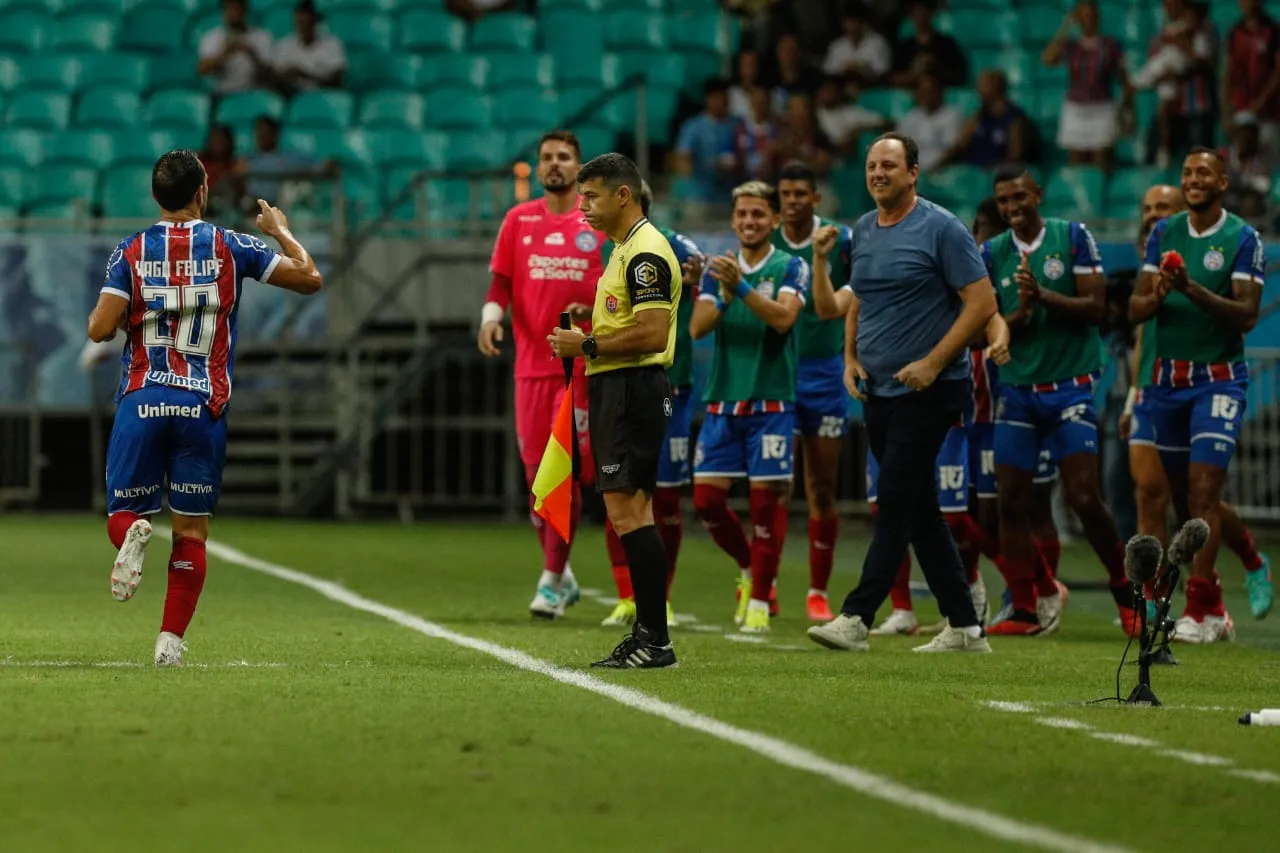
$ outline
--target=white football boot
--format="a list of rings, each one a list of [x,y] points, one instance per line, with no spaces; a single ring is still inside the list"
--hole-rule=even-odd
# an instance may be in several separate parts
[[[134,595],[141,579],[146,549],[152,534],[152,527],[148,520],[140,518],[131,525],[114,562],[111,577],[112,596],[119,601],[127,601]]]
[[[913,610],[901,610],[895,609],[879,625],[869,632],[872,635],[880,636],[887,635],[915,635],[919,630],[919,621]]]
[[[870,648],[867,639],[870,632],[859,616],[851,616],[841,613],[834,619],[827,623],[810,627],[807,631],[808,636],[818,644],[830,649],[856,651],[866,651]]]
[[[155,666],[183,667],[183,653],[188,647],[181,637],[169,632],[161,632],[156,642],[154,660]]]

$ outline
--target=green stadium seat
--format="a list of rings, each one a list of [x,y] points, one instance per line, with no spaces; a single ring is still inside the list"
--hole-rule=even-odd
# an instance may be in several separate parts
[[[957,108],[966,116],[974,114],[980,106],[980,100],[976,91],[968,87],[953,87],[946,89],[944,97],[946,103]]]
[[[483,129],[492,125],[492,100],[487,96],[476,96],[464,90],[437,89],[428,92],[426,103],[426,118],[430,126],[443,129]]]
[[[115,160],[115,137],[112,133],[101,130],[69,130],[61,133],[52,134],[45,144],[44,156],[41,165],[45,167],[55,164],[104,168]]]
[[[689,83],[686,58],[678,53],[664,53],[655,55],[645,51],[627,51],[611,55],[616,65],[616,75],[619,80],[624,80],[637,75],[642,77],[650,84],[673,88],[682,88]],[[611,58],[607,55],[606,62]]]
[[[201,91],[173,89],[160,91],[150,96],[144,108],[145,122],[154,127],[177,127],[198,128],[202,132],[208,126],[210,109],[208,96]]]
[[[574,13],[591,12],[602,12],[606,6],[606,0],[540,0],[537,7],[540,15],[551,12],[569,11]]]
[[[104,86],[112,86],[129,89],[139,93],[146,91],[149,87],[151,65],[146,57],[126,55],[115,53],[94,55],[83,58],[82,73],[85,82],[95,87]]]
[[[611,10],[634,10],[657,13],[664,13],[670,5],[673,9],[676,4],[669,4],[664,0],[611,0],[609,5]]]
[[[423,73],[423,57],[411,54],[402,54],[388,57],[371,54],[357,54],[350,57],[345,79],[347,88],[355,92],[375,91],[383,88],[400,89],[417,89],[425,80]]]
[[[497,53],[487,56],[490,71],[489,84],[494,90],[501,90],[515,86],[535,85],[545,88],[553,87],[556,83],[554,59],[550,55],[537,54]]]
[[[456,53],[465,49],[467,30],[464,22],[444,11],[420,10],[406,11],[399,20],[399,45],[402,49],[417,53]]]
[[[421,95],[410,92],[385,91],[370,93],[362,99],[359,109],[359,125],[368,129],[405,129],[420,130],[423,126],[424,100]]]
[[[533,50],[537,28],[536,20],[528,16],[512,13],[487,15],[472,25],[470,33],[469,46],[471,50],[482,52],[528,52]]]
[[[1106,193],[1108,216],[1114,216],[1113,210],[1122,210],[1121,216],[1128,219],[1136,214],[1143,195],[1153,186],[1159,183],[1171,183],[1178,185],[1176,169],[1163,170],[1158,167],[1139,167],[1119,168],[1114,170],[1106,186]]]
[[[349,52],[357,52],[362,51],[385,54],[390,53],[393,42],[391,21],[388,17],[357,12],[342,12],[328,16],[327,24],[330,31],[340,34],[345,49]]]
[[[956,164],[933,172],[921,174],[918,181],[919,190],[921,195],[946,207],[950,207],[959,204],[972,203],[972,199],[980,199],[989,194],[990,175],[987,171],[975,166]]]
[[[667,16],[667,28],[674,46],[687,53],[698,53],[716,56],[731,56],[738,52],[740,41],[740,26],[736,17],[715,12],[704,13],[690,12]]]
[[[472,171],[486,170],[509,164],[513,153],[508,147],[506,134],[500,131],[490,130],[459,133],[451,136],[446,159],[449,170]]]
[[[605,46],[610,49],[640,49],[661,50],[666,48],[668,43],[666,19],[662,16],[639,11],[620,11],[608,14],[605,25]]]
[[[315,157],[320,138],[322,133],[318,131],[300,128],[287,123],[282,132],[280,143],[280,149],[285,152],[297,154],[308,157]],[[322,134],[330,136],[333,134]]]
[[[291,9],[282,7],[270,10],[261,17],[260,26],[271,34],[274,39],[279,40],[294,32],[294,14]]]
[[[490,72],[489,60],[485,57],[459,54],[424,57],[421,77],[427,87],[434,88],[443,86],[464,89],[482,90],[487,86]]]
[[[938,30],[953,36],[969,49],[984,47],[1016,47],[1021,43],[1022,33],[1018,15],[1012,11],[998,12],[983,10],[958,10],[939,13],[935,20]]]
[[[135,4],[134,0],[61,0],[57,10],[62,16],[92,14],[107,16],[118,18]]]
[[[870,89],[863,92],[859,99],[859,103],[862,107],[885,116],[897,119],[901,117],[916,105],[912,92],[896,89]]]
[[[422,169],[411,166],[401,166],[389,170],[383,175],[382,192],[380,203],[384,214],[389,216],[393,221],[409,221],[418,218],[420,201],[425,211],[425,188],[421,183],[409,190]]]
[[[678,103],[678,91],[652,86],[647,89],[645,128],[651,143],[664,144],[670,142],[672,122]],[[621,134],[634,135],[636,131],[637,117],[636,90],[619,91],[589,120],[590,124],[601,125]]]
[[[496,113],[503,127],[518,126],[536,126],[551,127],[557,125],[561,119],[560,108],[555,92],[534,86],[523,88],[515,88],[507,89],[495,96],[494,103]]]
[[[71,98],[67,94],[43,92],[20,92],[12,97],[6,107],[6,124],[12,127],[22,127],[45,130],[64,130],[70,119]]]
[[[435,221],[448,221],[481,218],[491,218],[496,214],[492,188],[485,184],[459,178],[429,180],[426,184],[426,199],[429,218]]]
[[[573,71],[575,64],[590,68],[596,57],[604,55],[605,25],[603,16],[597,15],[585,16],[572,12],[553,12],[540,17],[541,48],[555,58],[557,72],[562,76]]]
[[[164,4],[152,4],[134,9],[128,15],[116,38],[116,49],[151,55],[165,55],[175,53],[182,46],[173,38],[173,32],[164,27],[157,27],[154,22],[173,15],[173,11]],[[179,61],[191,61],[187,57]]]
[[[195,51],[201,39],[207,32],[219,28],[222,24],[222,13],[218,10],[210,10],[205,12],[194,13],[188,17],[184,33],[183,46],[189,52],[191,64],[196,65]]]
[[[44,137],[39,131],[28,129],[0,129],[0,164],[14,165],[26,168],[38,164],[43,157]]]
[[[11,57],[5,56],[0,56],[0,92],[6,92],[15,90],[19,85],[21,75],[19,63]]]
[[[170,54],[163,56],[150,56],[146,58],[150,69],[148,77],[148,92],[153,93],[159,90],[172,89],[200,89],[207,92],[212,92],[212,79],[199,76],[197,62],[186,57],[175,60]]]
[[[584,161],[593,157],[616,150],[616,136],[610,129],[586,127],[576,131],[582,151]]]
[[[597,90],[604,88],[614,88],[620,85],[622,80],[622,63],[617,54],[604,54],[599,57],[586,57],[578,61],[571,59],[567,62],[557,60],[556,70],[558,86],[588,86]]]
[[[56,166],[38,168],[30,174],[25,190],[23,204],[26,213],[56,205],[81,202],[87,210],[96,202],[98,171],[90,167],[74,167]]]
[[[380,130],[368,131],[348,131],[348,147],[365,162],[378,168],[409,164],[422,168],[425,163],[443,163],[449,144],[449,135],[435,132],[424,133],[406,130]]]
[[[160,155],[176,147],[174,138],[169,131],[153,131],[146,133],[138,133],[135,129],[115,131],[112,146],[113,151],[112,168],[120,166],[133,167],[145,166],[149,170]]]
[[[1034,51],[1040,51],[1051,40],[1062,26],[1063,10],[1059,8],[1030,6],[1021,10],[1021,16],[1023,24],[1023,31],[1024,45]]]
[[[1038,55],[1030,51],[1018,49],[1004,49],[992,50],[974,51],[971,64],[974,75],[979,72],[990,69],[1003,70],[1012,88],[1030,84],[1041,74],[1042,68]]]
[[[134,91],[113,87],[97,87],[86,90],[80,95],[75,112],[75,125],[86,128],[103,128],[136,127],[141,109],[140,97]]]
[[[285,103],[284,99],[273,93],[262,91],[247,91],[229,94],[220,99],[216,107],[215,116],[216,121],[234,126],[249,125],[260,116],[266,115],[279,120],[283,115]]]
[[[612,89],[606,89],[598,83],[594,85],[577,85],[560,87],[558,91],[558,99],[561,116],[563,121],[574,121],[585,112],[595,112],[603,107],[607,100],[601,98]]]
[[[156,207],[151,194],[151,168],[140,166],[123,166],[110,169],[103,174],[101,184],[100,193],[102,216],[112,218],[142,218],[154,215]]]
[[[400,0],[326,0],[323,6],[324,13],[348,12],[381,13],[394,13],[400,8],[408,4]]]
[[[115,43],[117,23],[114,17],[105,17],[97,15],[85,15],[68,18],[64,16],[50,32],[49,49],[63,52],[70,51],[110,51]]]
[[[344,129],[350,125],[354,111],[352,96],[346,92],[330,90],[315,90],[298,93],[290,102],[285,123],[287,127],[310,128],[329,128]]]
[[[3,25],[0,29],[0,53],[34,53],[42,49],[47,43],[47,37],[53,28],[53,23],[46,15],[29,12],[5,13]]]
[[[40,91],[73,92],[79,87],[82,77],[83,65],[79,57],[71,56],[42,54],[24,57],[20,64],[20,80],[23,91]]]
[[[1059,168],[1051,174],[1044,188],[1044,202],[1047,207],[1073,218],[1093,218],[1103,215],[1105,176],[1097,167],[1069,166]]]
[[[0,165],[0,206],[9,209],[15,209],[21,206],[25,192],[25,187],[27,179],[27,170],[16,166]]]

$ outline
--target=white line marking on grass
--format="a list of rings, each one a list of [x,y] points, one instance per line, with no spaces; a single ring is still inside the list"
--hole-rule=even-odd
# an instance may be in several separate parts
[[[750,644],[767,644],[768,640],[763,637],[737,633],[726,633],[723,635],[726,640],[737,643]]]
[[[993,700],[982,703],[995,710],[1008,712],[1027,713],[1033,712],[1034,708],[1030,703],[1018,702],[1008,702]]]
[[[1130,746],[1148,748],[1155,748],[1160,746],[1159,742],[1148,738],[1130,734],[1099,731],[1090,731],[1087,735],[1099,740]]]
[[[1066,853],[1124,853],[1126,849],[1014,819],[927,793],[853,766],[836,763],[816,753],[774,737],[735,726],[582,671],[557,666],[517,650],[458,633],[420,617],[358,595],[338,585],[255,557],[213,541],[206,544],[208,553],[224,561],[309,589],[335,602],[382,618],[423,635],[484,654],[520,669],[605,697],[625,706],[746,749],[786,767],[810,773],[889,804],[920,812],[998,839]]]
[[[1072,730],[1089,730],[1093,728],[1088,724],[1074,719],[1057,717],[1037,717],[1033,720],[1039,724],[1054,728]]]
[[[21,660],[8,657],[0,659],[0,667],[21,668],[141,668],[152,664],[137,661],[97,661],[53,660]],[[286,667],[285,663],[269,662],[251,662],[242,660],[223,663],[187,663],[186,668],[271,668]]]
[[[1192,764],[1201,766],[1228,767],[1235,763],[1231,760],[1223,757],[1189,751],[1173,749],[1163,749],[1158,753],[1163,756],[1173,758]]]
[[[1280,774],[1271,771],[1263,770],[1236,769],[1225,771],[1230,775],[1249,780],[1267,783],[1280,783]]]

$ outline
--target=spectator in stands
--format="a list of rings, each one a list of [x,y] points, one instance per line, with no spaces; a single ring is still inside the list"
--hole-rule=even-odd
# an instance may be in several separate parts
[[[944,103],[943,90],[938,78],[931,74],[920,74],[915,85],[915,98],[916,106],[905,114],[898,123],[897,130],[915,140],[919,150],[919,163],[921,171],[926,173],[935,170],[944,164],[948,155],[960,137],[965,123],[964,115],[955,107]]]
[[[855,153],[859,136],[868,131],[885,129],[889,123],[886,117],[859,105],[857,101],[861,88],[855,83],[844,86],[840,77],[829,76],[825,78],[819,87],[816,97],[818,126],[833,145],[836,154],[842,157]]]
[[[682,197],[690,204],[689,213],[696,217],[728,209],[731,189],[741,180],[742,170],[737,147],[742,121],[728,113],[728,85],[723,79],[710,79],[704,86],[704,111],[686,120],[679,130],[672,164],[676,173],[687,178]]]
[[[1105,169],[1110,169],[1113,148],[1120,131],[1120,109],[1115,96],[1116,87],[1120,89],[1126,112],[1132,107],[1132,92],[1127,79],[1122,45],[1115,39],[1100,34],[1100,16],[1096,0],[1081,0],[1064,19],[1060,28],[1041,55],[1044,66],[1053,67],[1065,61],[1069,70],[1069,88],[1060,114],[1058,146],[1067,152],[1070,164],[1095,165]],[[1078,28],[1079,36],[1073,36],[1072,28]]]
[[[330,33],[320,33],[318,27],[321,17],[312,0],[301,0],[294,7],[294,33],[281,40],[276,46],[275,65],[278,78],[284,87],[292,91],[342,87],[347,62],[342,42]]]
[[[1212,145],[1216,132],[1216,91],[1214,79],[1217,60],[1216,34],[1207,18],[1207,6],[1180,0],[1163,0],[1167,23],[1152,40],[1147,62],[1130,78],[1135,89],[1155,88],[1160,99],[1158,118],[1148,130],[1148,158],[1163,167],[1196,145]]]
[[[828,47],[823,64],[823,72],[828,75],[847,78],[850,82],[865,85],[878,83],[892,68],[892,51],[887,40],[871,28],[868,9],[858,0],[846,4],[842,17],[843,35],[833,41]]]
[[[243,181],[237,171],[234,136],[230,128],[223,124],[215,124],[210,126],[204,147],[199,154],[199,158],[206,171],[209,189],[209,216],[217,217],[224,211],[237,209],[243,196]]]
[[[928,74],[938,77],[943,86],[965,85],[969,76],[968,60],[959,44],[949,36],[936,31],[934,24],[934,4],[925,0],[916,0],[910,6],[910,15],[914,30],[911,35],[898,41],[894,48],[892,80],[895,86],[913,87],[921,75]]]
[[[762,86],[756,86],[750,92],[751,116],[743,122],[740,132],[738,149],[748,179],[767,180],[771,179],[772,152],[780,137],[781,128],[775,116],[770,91]]]
[[[728,90],[729,110],[731,114],[745,121],[750,121],[755,114],[752,99],[753,89],[764,87],[771,100],[771,111],[776,113],[781,107],[784,101],[780,92],[775,99],[773,90],[764,81],[762,73],[759,52],[753,49],[742,49],[736,57],[736,75],[735,80]]]
[[[1222,78],[1223,131],[1230,133],[1228,118],[1242,112],[1256,116],[1262,143],[1271,151],[1280,146],[1280,25],[1264,11],[1262,0],[1241,0],[1242,18],[1230,31],[1226,43],[1226,70]]]
[[[275,207],[280,202],[284,188],[291,181],[305,181],[337,173],[336,164],[330,161],[321,161],[296,153],[281,150],[279,144],[279,123],[272,117],[264,115],[257,118],[254,129],[255,151],[240,161],[236,170],[245,179],[245,210],[257,210],[257,199],[262,198]]]
[[[1003,71],[988,69],[979,74],[977,86],[980,102],[979,110],[969,118],[959,138],[947,156],[947,162],[965,162],[985,168],[992,168],[1003,163],[1027,163],[1034,159],[1031,145],[1033,128],[1024,110],[1009,99],[1007,78]]]
[[[446,10],[464,19],[470,24],[474,24],[487,14],[511,10],[517,7],[519,0],[445,0],[445,6]]]
[[[828,174],[832,165],[834,146],[818,126],[811,95],[795,93],[788,102],[786,118],[779,138],[773,149],[773,164],[775,173],[792,160],[805,162],[820,179]]]
[[[220,93],[226,93],[273,87],[274,82],[272,59],[272,40],[270,34],[262,29],[249,27],[247,20],[247,0],[222,0],[223,26],[205,33],[200,40],[198,50],[198,71],[201,76],[215,77],[214,89]]]
[[[1231,145],[1224,155],[1228,168],[1230,181],[1226,202],[1228,209],[1251,221],[1260,221],[1265,217],[1268,194],[1271,190],[1276,164],[1275,147],[1262,145],[1259,124],[1256,117],[1249,113],[1238,113],[1235,117],[1231,137]]]
[[[782,104],[775,103],[775,108],[785,112],[787,102],[793,94],[810,95],[816,87],[818,77],[804,64],[798,37],[792,33],[786,33],[780,37],[775,48],[776,74],[776,88],[781,91],[775,93],[775,98],[781,97]]]

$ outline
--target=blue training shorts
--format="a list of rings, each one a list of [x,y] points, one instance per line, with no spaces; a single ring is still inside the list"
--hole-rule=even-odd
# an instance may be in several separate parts
[[[213,419],[204,400],[192,391],[160,386],[148,386],[128,394],[119,402],[107,452],[106,481],[108,515],[128,511],[142,516],[160,512],[163,493],[167,492],[170,511],[181,515],[202,516],[213,515],[220,493],[226,446],[226,417]]]
[[[656,486],[661,487],[676,487],[688,484],[691,480],[691,472],[689,446],[693,409],[693,397],[691,388],[678,388],[673,390],[671,398],[672,408],[662,449],[659,456]]]
[[[971,485],[979,498],[995,498],[997,494],[997,486],[995,474],[995,424],[988,422],[970,424],[968,428],[969,466]],[[1033,482],[1037,484],[1053,482],[1057,476],[1057,464],[1046,438],[1041,444],[1036,471]]]
[[[841,438],[846,434],[849,416],[849,396],[843,382],[843,355],[820,358],[804,358],[800,360],[797,374],[796,395],[796,431],[803,435],[814,435],[827,438]]]
[[[945,513],[966,512],[969,505],[969,480],[971,472],[967,430],[962,426],[955,426],[949,430],[939,451],[936,462],[938,499],[941,510]],[[876,502],[878,491],[878,463],[873,453],[867,452],[867,498],[870,503]]]
[[[1185,460],[1226,469],[1233,455],[1243,422],[1246,406],[1247,379],[1235,379],[1182,388],[1151,386],[1140,390],[1133,412],[1131,444],[1156,446],[1164,457],[1178,456]]]
[[[1067,385],[1051,391],[1037,391],[1030,387],[1003,385],[1000,392],[994,434],[994,461],[996,465],[1007,465],[1036,474],[1038,479],[1043,475],[1046,454],[1053,464],[1078,453],[1098,454],[1097,418],[1092,385]]]
[[[708,414],[704,417],[695,452],[694,476],[737,478],[746,476],[751,480],[788,480],[793,478],[793,448],[795,421],[795,411],[742,415]]]

